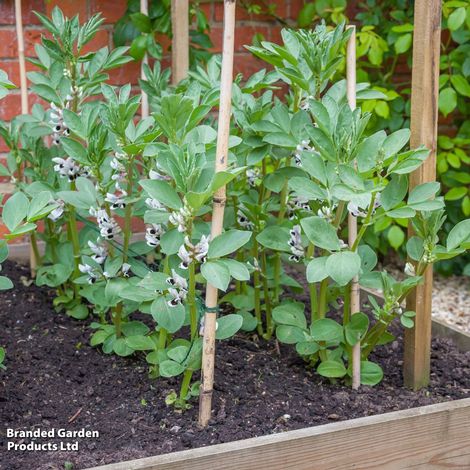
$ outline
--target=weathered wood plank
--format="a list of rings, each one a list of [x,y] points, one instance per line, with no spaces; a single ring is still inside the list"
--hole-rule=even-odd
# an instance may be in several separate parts
[[[470,399],[455,401],[330,424],[294,431],[208,447],[97,467],[88,470],[205,470],[209,468],[215,470],[318,470],[374,469],[387,470],[414,469],[447,469],[451,468],[470,469]]]
[[[439,69],[441,6],[441,0],[416,0],[414,10],[413,63],[412,73],[411,116],[410,124],[411,130],[411,149],[424,145],[432,151],[425,163],[410,176],[410,189],[417,185],[431,181],[435,181],[436,173],[436,160],[438,105],[438,91]],[[424,283],[416,288],[412,295],[407,299],[407,308],[416,312],[414,329],[407,329],[405,333],[404,374],[405,385],[416,390],[429,384],[430,368],[432,290],[432,266],[425,271]]]

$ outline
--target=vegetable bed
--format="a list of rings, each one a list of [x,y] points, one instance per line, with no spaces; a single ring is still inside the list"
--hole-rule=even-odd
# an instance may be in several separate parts
[[[4,435],[2,441],[1,468],[12,470],[33,468],[37,470],[63,469],[66,462],[70,462],[75,470],[111,463],[163,454],[330,423],[468,397],[470,386],[470,352],[460,352],[448,338],[436,337],[433,341],[431,385],[418,393],[403,389],[400,367],[397,361],[402,355],[402,330],[398,325],[394,330],[398,340],[376,350],[372,357],[384,368],[384,380],[373,388],[363,386],[359,392],[340,384],[331,385],[328,380],[309,370],[291,347],[281,345],[278,352],[275,342],[255,342],[243,334],[219,343],[213,419],[207,429],[200,430],[197,425],[197,407],[193,407],[182,414],[165,405],[163,398],[179,385],[177,379],[147,380],[147,367],[143,355],[129,358],[103,354],[89,346],[90,330],[87,322],[80,322],[54,312],[52,304],[53,292],[32,286],[27,287],[29,276],[27,268],[7,262],[3,269],[14,282],[15,289],[0,294],[0,320],[5,327],[0,331],[0,341],[7,349],[6,369],[0,388],[2,435],[6,429],[65,428],[69,430],[85,429],[99,432],[99,439],[80,439],[78,452],[6,452]],[[184,466],[159,467],[133,466],[124,463],[119,469],[142,468],[189,468]],[[225,460],[219,459],[219,468],[231,468]],[[447,442],[438,431],[439,442]],[[462,427],[456,427],[453,432],[462,433]],[[196,461],[201,453],[190,454]],[[343,423],[338,423],[333,429],[343,428]],[[301,468],[301,462],[296,461],[296,468]]]

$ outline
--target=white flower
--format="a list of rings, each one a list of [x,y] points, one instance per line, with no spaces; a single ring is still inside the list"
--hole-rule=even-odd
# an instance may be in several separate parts
[[[110,203],[111,205],[111,209],[114,210],[119,209],[123,209],[127,206],[126,205],[124,198],[128,195],[125,191],[121,191],[120,195],[113,194],[111,193],[107,193],[105,200],[105,201]]]
[[[79,269],[83,274],[87,274],[88,278],[88,282],[89,284],[93,284],[95,283],[97,279],[97,275],[95,274],[94,269],[93,267],[87,264],[79,264]]]
[[[250,186],[255,186],[256,180],[258,177],[260,173],[259,169],[258,168],[254,168],[252,169],[248,169],[246,172],[247,179]]]
[[[67,177],[70,182],[74,181],[78,176],[88,176],[89,171],[89,167],[82,167],[75,162],[71,157],[65,159],[57,157],[51,160],[57,165],[54,165],[54,171],[58,172],[60,177]]]
[[[146,198],[145,203],[149,209],[159,210],[166,211],[166,207],[159,201],[156,199],[152,198],[148,197],[150,198]]]
[[[122,268],[121,266],[121,271],[124,277],[129,277],[129,272],[131,268],[131,265],[127,263],[123,263]]]
[[[186,250],[185,244],[181,245],[178,251],[178,255],[181,260],[180,267],[182,269],[188,269],[188,268],[192,261],[191,255],[187,249]]]
[[[253,229],[254,225],[243,213],[240,213],[237,218],[237,221],[240,226],[249,230]]]
[[[91,216],[95,216],[100,229],[100,236],[111,241],[114,237],[121,232],[121,228],[113,218],[107,213],[105,209],[98,209],[90,208],[89,212]]]
[[[367,214],[363,211],[361,211],[358,205],[352,202],[349,202],[347,208],[350,214],[354,217],[366,217]]]
[[[159,224],[153,224],[146,227],[146,233],[145,237],[147,245],[154,247],[156,247],[160,245],[160,239],[164,232],[164,231],[163,227]]]
[[[205,259],[207,255],[209,247],[209,241],[210,237],[208,236],[202,235],[201,239],[198,244],[194,247],[195,259],[200,262],[205,262]]]
[[[169,217],[169,223],[177,227],[177,230],[181,233],[186,233],[188,227],[188,223],[192,216],[191,210],[185,204],[182,208],[175,212],[172,212]]]
[[[63,215],[65,203],[61,200],[59,200],[55,201],[59,204],[48,216],[49,219],[55,222]]]
[[[302,257],[303,259],[305,252],[304,254],[304,249],[302,245],[301,229],[300,225],[295,225],[290,232],[290,239],[288,243],[290,245],[292,254],[289,259],[293,261],[299,262]]]
[[[407,262],[404,269],[404,273],[409,276],[415,276],[416,274],[415,268],[413,264],[409,262]]]
[[[172,179],[168,176],[166,175],[164,175],[154,170],[150,170],[149,173],[149,178],[153,180],[168,180]]]
[[[171,272],[172,273],[171,277],[167,278],[167,283],[173,287],[174,288],[186,290],[188,289],[188,283],[186,279],[178,274],[173,268]]]
[[[93,252],[92,259],[98,263],[99,264],[103,264],[108,254],[107,252],[107,248],[103,245],[93,243],[92,241],[88,241],[88,245],[92,252]]]
[[[187,291],[183,289],[179,289],[171,288],[167,290],[169,291],[168,292],[172,298],[166,303],[171,307],[175,307],[178,305],[183,303],[187,296]]]

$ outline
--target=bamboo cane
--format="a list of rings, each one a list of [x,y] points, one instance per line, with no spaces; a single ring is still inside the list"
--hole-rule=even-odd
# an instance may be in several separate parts
[[[145,91],[141,90],[141,115],[143,119],[149,116],[149,108],[148,97]],[[140,0],[140,10],[143,15],[148,15],[148,0]],[[141,67],[141,78],[145,80],[144,65],[148,64],[148,56],[145,52],[142,62]]]
[[[189,66],[189,4],[188,0],[172,0],[171,5],[172,29],[172,83],[175,85],[187,77]]]
[[[224,9],[223,56],[222,60],[221,85],[215,170],[217,172],[225,170],[227,166],[228,154],[233,76],[234,45],[236,0],[224,0]],[[215,353],[216,311],[218,300],[218,289],[208,282],[206,292],[206,309],[205,313],[202,364],[202,378],[200,395],[199,424],[204,427],[208,425],[211,415],[211,410],[214,376]],[[213,209],[211,233],[212,240],[222,232],[226,195],[226,190],[224,185],[215,194],[213,200]]]
[[[22,19],[22,13],[21,0],[15,0],[15,14],[18,51],[18,59],[20,75],[21,110],[21,114],[27,114],[29,111],[28,94],[25,59],[24,38]],[[30,269],[32,277],[34,277],[37,265],[37,261],[31,242],[30,245]]]
[[[351,29],[351,35],[348,41],[347,48],[347,98],[350,106],[353,111],[356,107],[356,29],[354,25],[350,25],[347,29]],[[361,345],[359,341],[352,347],[352,389],[358,389],[360,385],[361,359]],[[351,295],[350,310],[351,316],[360,311],[360,294],[359,289],[358,276],[355,276],[351,282]],[[357,223],[357,218],[353,216],[349,213],[348,218],[348,241],[349,247],[352,247],[357,237],[358,232]]]

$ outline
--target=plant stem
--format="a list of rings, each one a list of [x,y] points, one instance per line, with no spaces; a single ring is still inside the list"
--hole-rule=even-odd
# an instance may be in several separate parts
[[[184,402],[186,402],[186,398],[188,394],[193,371],[189,370],[186,370],[183,375],[183,378],[180,391],[180,400]]]
[[[189,281],[188,298],[188,302],[190,317],[190,322],[191,342],[195,339],[197,335],[197,319],[196,296],[196,280],[195,282],[196,263],[194,260],[189,266]]]
[[[344,295],[343,316],[343,326],[347,325],[348,324],[350,320],[351,290],[351,283],[349,283],[345,286]]]
[[[317,288],[315,283],[308,283],[309,289],[310,298],[311,314],[311,322],[312,322],[318,319],[318,301]],[[314,244],[310,242],[307,251],[307,259],[314,259],[314,254],[315,248]]]
[[[36,267],[41,266],[42,264],[42,260],[39,251],[37,242],[37,238],[35,233],[34,231],[30,233],[30,241],[31,245],[34,255],[36,263]]]
[[[115,309],[115,313],[113,317],[113,319],[115,327],[115,331],[116,337],[120,337],[122,333],[121,329],[122,323],[122,310],[123,306],[122,302],[117,305]]]
[[[260,274],[258,266],[255,266],[255,270],[253,274],[254,288],[255,314],[257,321],[257,331],[259,336],[263,336],[263,326],[261,316],[260,287],[261,289],[260,278]],[[253,256],[257,263],[258,260],[259,252],[258,242],[256,240],[257,233],[253,233]]]
[[[123,259],[125,263],[128,258],[128,251],[130,240],[131,234],[132,212],[132,204],[128,203],[125,208],[124,229],[123,252]],[[133,160],[131,159],[128,166],[127,171],[128,179],[126,192],[130,198],[132,195],[133,185],[132,162]]]
[[[325,318],[327,306],[327,297],[328,283],[328,279],[323,279],[325,280],[321,281],[320,287],[320,291],[318,312],[318,318],[323,319],[321,318]]]
[[[370,221],[372,217],[374,206],[376,194],[374,193],[373,193],[366,217],[363,223],[354,243],[351,248],[351,251],[356,251],[362,238],[370,223]]]
[[[266,317],[266,330],[265,339],[269,340],[271,338],[273,330],[272,313],[271,301],[270,296],[267,275],[267,268],[266,253],[263,249],[261,256],[262,269],[263,275],[263,286],[265,307]]]

